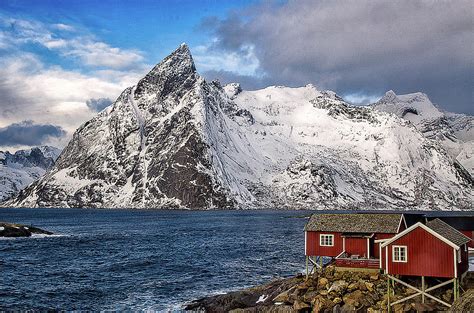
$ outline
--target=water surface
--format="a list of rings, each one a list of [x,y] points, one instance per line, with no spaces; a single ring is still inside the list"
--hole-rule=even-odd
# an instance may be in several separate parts
[[[306,219],[291,217],[304,215],[304,212],[278,211],[157,211],[70,209],[0,209],[0,220],[34,225],[54,232],[59,236],[0,240],[0,310],[12,309],[117,310],[178,310],[188,301],[203,296],[242,288],[269,281],[274,278],[292,275],[304,269],[304,238],[303,229]]]

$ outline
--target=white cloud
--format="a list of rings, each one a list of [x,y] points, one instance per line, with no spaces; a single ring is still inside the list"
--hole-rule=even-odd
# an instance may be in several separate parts
[[[203,72],[212,71],[225,71],[235,73],[240,75],[255,76],[259,76],[258,70],[260,66],[259,61],[255,54],[253,45],[243,45],[239,51],[232,51],[232,52],[215,49],[213,43],[212,45],[198,46],[193,49],[193,56],[198,70]]]
[[[83,63],[89,66],[100,67],[106,67],[116,69],[126,68],[138,64],[144,60],[142,53],[136,50],[125,50],[111,46],[103,42],[99,42],[90,40],[88,39],[80,38],[68,42],[68,49],[63,49],[61,54],[68,56],[75,56],[82,60]]]
[[[98,40],[89,34],[85,35],[74,34],[73,38],[69,33],[66,37],[56,30],[72,32],[74,29],[72,26],[64,24],[47,24],[32,20],[28,20],[5,18],[0,18],[0,24],[4,30],[0,34],[0,39],[3,39],[0,48],[16,46],[31,43],[35,43],[43,46],[53,51],[57,51],[61,56],[72,57],[80,60],[84,65],[92,67],[101,67],[117,69],[121,69],[139,65],[144,59],[141,51],[130,49],[124,49],[113,47],[106,43]]]
[[[140,72],[135,72],[124,74],[117,71],[108,72],[110,76],[88,75],[66,70],[59,67],[47,67],[34,55],[25,53],[13,57],[0,60],[0,127],[4,127],[13,123],[24,120],[30,120],[42,124],[51,124],[60,126],[68,132],[68,136],[60,139],[54,138],[55,144],[64,145],[78,126],[87,120],[93,117],[94,113],[87,107],[86,101],[92,98],[109,98],[115,100],[123,89],[134,84],[144,74]]]
[[[53,24],[52,26],[57,29],[60,30],[67,31],[71,32],[76,30],[75,29],[73,26],[61,23],[56,23],[58,24]]]

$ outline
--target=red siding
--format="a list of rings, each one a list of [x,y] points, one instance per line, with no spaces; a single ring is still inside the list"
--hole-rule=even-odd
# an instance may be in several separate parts
[[[358,255],[361,257],[367,257],[367,238],[345,238],[345,251],[350,255]]]
[[[395,274],[413,276],[444,277],[454,277],[454,263],[453,248],[427,231],[420,227],[418,227],[385,247],[382,252],[384,258],[388,248],[388,270],[389,274]],[[406,263],[398,262],[392,262],[392,246],[399,245],[407,246],[408,259]],[[382,264],[385,269],[385,259]]]
[[[333,232],[317,232],[308,231],[306,234],[306,256],[322,256],[335,257],[339,255],[343,250],[343,244],[342,240],[341,233]],[[330,234],[334,235],[334,246],[330,247],[320,246],[320,234]]]
[[[459,231],[468,237],[472,239],[471,240],[468,244],[468,247],[474,248],[474,231],[469,230],[465,231],[467,230],[461,230]]]

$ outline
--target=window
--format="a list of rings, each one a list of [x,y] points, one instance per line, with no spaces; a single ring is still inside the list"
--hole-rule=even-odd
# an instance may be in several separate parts
[[[393,262],[407,262],[407,247],[405,246],[393,246],[392,249],[392,258]]]
[[[334,246],[334,235],[328,234],[321,234],[320,237],[320,246]]]

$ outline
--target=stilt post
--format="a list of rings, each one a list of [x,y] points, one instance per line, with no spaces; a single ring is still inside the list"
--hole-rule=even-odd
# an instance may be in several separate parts
[[[387,281],[387,307],[388,313],[392,312],[391,311],[390,296],[390,279],[388,276]]]
[[[306,256],[306,278],[307,280],[309,275],[308,270],[309,270],[308,267],[309,260],[307,259],[310,257]]]
[[[319,256],[319,261],[320,265],[321,273],[323,272],[323,260],[321,256]]]
[[[422,296],[422,303],[425,303],[425,293],[424,295],[425,289],[425,278],[423,275],[421,278],[422,285],[422,289],[421,290],[423,291]]]

